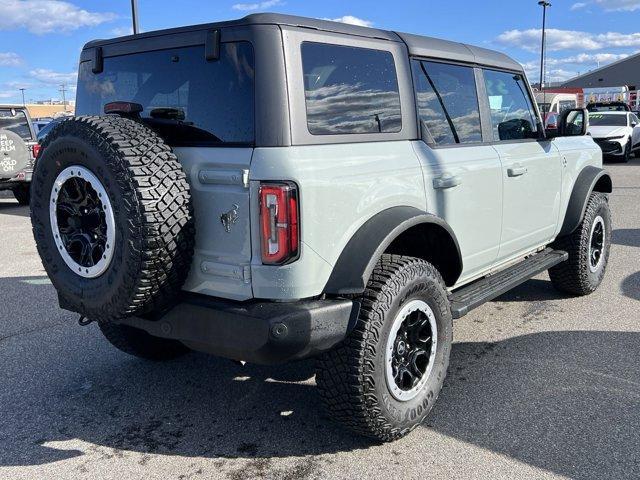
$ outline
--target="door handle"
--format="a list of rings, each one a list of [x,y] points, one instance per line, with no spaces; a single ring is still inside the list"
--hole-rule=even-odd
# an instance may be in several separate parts
[[[455,187],[461,184],[463,180],[458,176],[444,175],[433,179],[433,185],[434,189],[445,189]]]
[[[523,175],[527,173],[527,169],[526,167],[518,166],[514,166],[516,167],[509,168],[507,169],[507,173],[509,177],[515,177]]]

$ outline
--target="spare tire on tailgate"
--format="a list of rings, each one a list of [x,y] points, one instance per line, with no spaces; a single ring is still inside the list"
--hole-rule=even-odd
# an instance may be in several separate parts
[[[125,317],[162,311],[173,303],[187,276],[193,255],[194,241],[194,225],[189,186],[177,157],[158,135],[139,122],[115,116],[79,117],[63,121],[47,136],[33,174],[31,220],[37,247],[47,273],[58,292],[61,307],[78,312],[91,320],[110,321]]]

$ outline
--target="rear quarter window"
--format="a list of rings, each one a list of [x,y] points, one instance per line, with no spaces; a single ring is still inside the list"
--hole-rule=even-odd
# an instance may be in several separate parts
[[[391,52],[363,48],[308,42],[303,42],[301,47],[308,131],[314,135],[381,133],[394,133],[401,131],[401,118],[400,97],[394,60]]]
[[[0,109],[0,130],[8,130],[13,132],[20,136],[24,141],[32,141],[32,134],[27,117],[24,111],[17,109],[12,109],[8,108],[6,109]]]
[[[249,42],[222,43],[219,60],[206,62],[204,46],[197,46],[148,52],[104,58],[104,72],[95,75],[91,70],[91,62],[82,62],[79,72],[76,113],[80,115],[99,115],[103,113],[104,105],[115,100],[138,103],[143,106],[142,118],[162,135],[169,144],[176,145],[254,144],[254,58],[252,46]]]

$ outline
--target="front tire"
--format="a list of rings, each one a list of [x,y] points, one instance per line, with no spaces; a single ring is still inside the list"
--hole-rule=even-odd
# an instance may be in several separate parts
[[[554,241],[554,248],[569,252],[568,260],[553,267],[548,271],[552,283],[558,290],[578,296],[588,295],[596,290],[604,278],[610,252],[611,238],[611,215],[607,198],[603,193],[593,192],[589,198],[583,219],[577,229],[569,235]]]
[[[14,188],[13,191],[14,198],[18,201],[19,205],[24,206],[29,205],[30,201],[30,183],[23,185]]]
[[[347,339],[336,348],[322,355],[318,361],[316,379],[323,405],[331,417],[357,433],[383,441],[395,440],[407,434],[423,421],[433,406],[440,392],[448,368],[452,339],[452,320],[446,288],[440,274],[432,264],[417,258],[384,254],[374,270],[361,300],[362,304],[357,323]]]

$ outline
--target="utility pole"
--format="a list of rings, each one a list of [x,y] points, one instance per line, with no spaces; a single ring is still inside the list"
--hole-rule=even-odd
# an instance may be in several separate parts
[[[552,6],[550,2],[544,0],[540,0],[537,4],[543,7],[542,37],[541,53],[540,70],[540,80],[539,87],[541,91],[544,89],[544,82],[545,52],[546,20],[546,8]]]
[[[132,17],[133,31],[134,34],[138,34],[139,32],[138,15],[138,9],[137,0],[131,0]]]
[[[61,89],[63,104],[64,111],[66,112],[67,108],[66,107],[66,84],[62,84],[60,85]]]
[[[25,93],[24,93],[26,89],[24,88],[19,88],[19,89],[21,92],[22,96],[22,100],[23,106],[26,106],[25,95]]]

